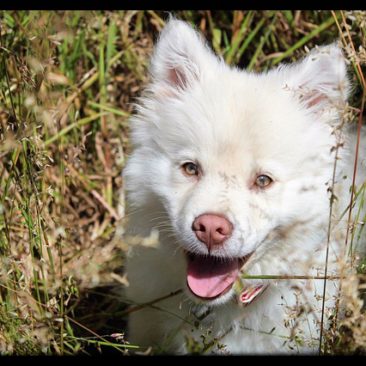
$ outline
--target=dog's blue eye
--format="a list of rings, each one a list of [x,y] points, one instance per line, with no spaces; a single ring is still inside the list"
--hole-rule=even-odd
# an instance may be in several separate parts
[[[255,183],[258,187],[263,188],[264,188],[270,185],[273,181],[269,176],[265,175],[261,175],[257,176]]]
[[[199,169],[197,165],[191,162],[186,162],[188,163],[184,163],[181,168],[182,168],[184,174],[188,176],[198,176],[199,172]]]

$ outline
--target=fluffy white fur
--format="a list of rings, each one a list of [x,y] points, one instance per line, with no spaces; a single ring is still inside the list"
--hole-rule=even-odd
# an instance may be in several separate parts
[[[137,106],[137,113],[131,120],[133,151],[123,172],[129,210],[126,239],[136,244],[136,235],[144,245],[131,245],[126,268],[130,285],[126,290],[127,298],[133,303],[146,303],[182,288],[183,292],[131,314],[129,321],[129,341],[142,346],[154,346],[157,352],[184,353],[195,338],[198,344],[208,344],[214,338],[220,339],[207,351],[217,353],[263,353],[316,352],[318,345],[323,280],[267,280],[269,288],[249,306],[239,305],[234,289],[210,302],[200,301],[187,290],[185,250],[195,253],[207,254],[207,247],[195,237],[191,227],[194,219],[204,213],[224,214],[234,225],[233,235],[211,254],[220,257],[240,257],[255,251],[243,270],[252,275],[311,275],[324,274],[332,179],[336,151],[338,156],[333,193],[338,197],[333,206],[333,222],[329,256],[329,274],[337,273],[335,262],[344,243],[344,224],[337,221],[348,202],[353,158],[349,152],[349,138],[338,128],[349,91],[345,61],[339,48],[334,44],[314,49],[301,62],[288,66],[281,66],[267,73],[257,74],[229,67],[211,52],[198,33],[182,21],[170,20],[160,35],[151,63],[152,81]],[[203,176],[195,180],[182,174],[181,165],[188,161],[198,162],[202,168]],[[327,281],[326,318],[331,313],[337,291],[336,281]],[[275,182],[265,190],[255,189],[252,184],[257,174],[269,174]],[[151,235],[158,239],[157,246],[152,244]],[[247,280],[246,285],[261,281]]]

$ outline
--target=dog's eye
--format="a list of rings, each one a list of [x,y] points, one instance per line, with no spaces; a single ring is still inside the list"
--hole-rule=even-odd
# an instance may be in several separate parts
[[[258,175],[255,182],[256,186],[257,186],[261,188],[264,188],[270,185],[273,181],[269,176],[265,175]]]
[[[181,167],[184,174],[188,176],[198,176],[199,172],[198,164],[197,166],[196,164],[191,162],[186,162],[188,163],[184,163]]]

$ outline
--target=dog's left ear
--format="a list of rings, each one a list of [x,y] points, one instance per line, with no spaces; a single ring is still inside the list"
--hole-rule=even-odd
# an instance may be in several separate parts
[[[209,48],[199,32],[194,30],[188,23],[171,18],[167,23],[160,35],[151,62],[150,72],[153,78],[154,85],[158,87],[159,93],[162,92],[167,95],[171,95],[172,93],[186,89],[202,78],[203,74],[212,72],[218,63],[218,59]]]
[[[348,80],[345,59],[340,48],[334,43],[329,45],[315,48],[300,62],[290,67],[289,69],[285,66],[283,71],[288,72],[285,82],[286,86],[295,92],[295,96],[299,98],[306,108],[316,111],[323,111],[331,108],[335,108],[339,110],[344,107],[350,91],[350,85]]]

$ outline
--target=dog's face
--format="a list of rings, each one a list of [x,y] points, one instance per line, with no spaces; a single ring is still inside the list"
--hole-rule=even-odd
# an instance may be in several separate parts
[[[211,53],[194,30],[181,21],[170,21],[162,33],[152,60],[151,70],[153,81],[132,124],[135,149],[125,172],[131,202],[141,206],[151,192],[161,200],[168,214],[176,237],[187,254],[187,279],[189,288],[196,297],[207,299],[224,299],[242,265],[269,255],[285,259],[301,240],[300,235],[315,236],[311,230],[320,225],[326,226],[329,213],[329,198],[327,190],[333,172],[335,139],[331,125],[338,119],[338,110],[347,99],[347,85],[345,64],[340,50],[334,45],[314,50],[301,62],[290,67],[279,68],[265,74],[252,74],[229,67]],[[309,251],[314,250],[309,243]]]

